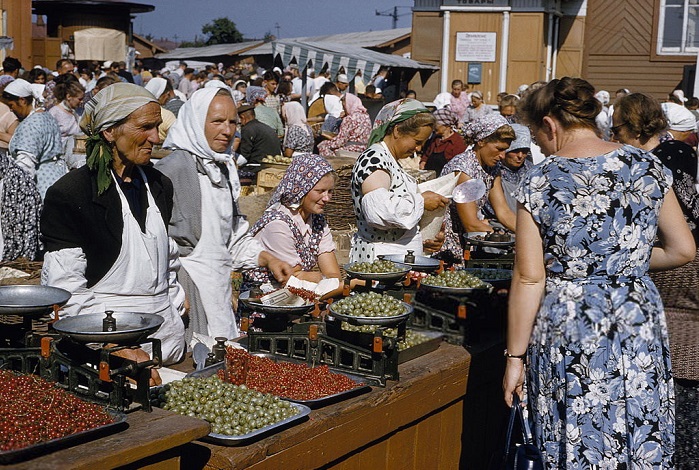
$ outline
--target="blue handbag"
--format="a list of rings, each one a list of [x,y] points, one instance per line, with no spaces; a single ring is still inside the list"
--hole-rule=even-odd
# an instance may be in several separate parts
[[[513,405],[511,409],[505,444],[505,468],[508,470],[545,470],[544,460],[540,451],[533,442],[529,421],[523,417],[522,408],[518,395],[514,392],[513,397]],[[513,445],[512,440],[512,435],[516,416],[519,416],[523,438],[523,443]]]

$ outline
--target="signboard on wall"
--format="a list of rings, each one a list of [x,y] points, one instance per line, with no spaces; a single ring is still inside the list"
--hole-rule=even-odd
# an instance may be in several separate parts
[[[456,43],[455,60],[461,62],[495,62],[496,58],[496,32],[456,32]]]
[[[472,62],[468,64],[467,83],[470,84],[481,84],[482,80],[482,64],[477,62]]]

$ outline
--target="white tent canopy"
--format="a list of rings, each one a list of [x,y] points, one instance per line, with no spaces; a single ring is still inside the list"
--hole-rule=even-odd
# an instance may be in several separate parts
[[[126,39],[125,33],[116,30],[103,28],[89,28],[80,30],[74,32],[75,46],[75,60],[120,61],[125,61],[127,56]]]

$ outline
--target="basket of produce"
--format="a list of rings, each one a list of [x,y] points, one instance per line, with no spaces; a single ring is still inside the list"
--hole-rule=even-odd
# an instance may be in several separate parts
[[[0,403],[0,421],[4,423],[0,428],[0,464],[7,464],[36,457],[49,452],[81,443],[119,430],[126,421],[125,415],[85,401],[67,392],[55,384],[34,375],[25,375],[6,370],[0,370],[0,389],[2,389],[2,399]]]
[[[373,292],[369,292],[352,295],[329,305],[330,316],[345,321],[350,324],[355,325],[371,325],[396,326],[403,322],[405,322],[413,311],[413,306],[405,302],[400,301],[388,295],[380,294]]]
[[[287,401],[273,395],[260,392],[249,388],[244,385],[237,385],[223,381],[214,373],[209,377],[188,377],[171,383],[160,388],[158,392],[158,404],[164,409],[205,420],[211,424],[213,431],[201,440],[225,446],[235,446],[249,443],[298,423],[310,413],[310,408],[304,405]]]
[[[268,155],[263,157],[261,161],[264,164],[287,166],[291,163],[293,157],[288,157],[281,155]]]
[[[347,230],[356,225],[356,216],[354,212],[353,203],[351,193],[351,178],[353,165],[345,165],[336,169],[336,183],[332,199],[325,206],[324,214],[331,229],[336,230]]]
[[[441,273],[429,275],[422,280],[418,289],[446,294],[459,295],[465,295],[473,293],[490,293],[493,289],[493,285],[483,280],[471,273],[465,270],[458,270],[454,271],[445,271]]]
[[[224,381],[241,385],[264,393],[268,393],[293,402],[305,405],[312,409],[328,405],[369,391],[371,387],[366,384],[366,378],[345,373],[332,372],[327,365],[311,367],[304,361],[262,353],[250,353],[243,349],[228,347],[225,361],[213,365],[199,371],[191,373],[189,377],[206,377],[217,374]]]
[[[352,278],[364,280],[380,281],[383,283],[393,283],[401,281],[411,269],[409,265],[383,259],[379,259],[372,262],[358,262],[345,264],[343,267],[349,277]]]

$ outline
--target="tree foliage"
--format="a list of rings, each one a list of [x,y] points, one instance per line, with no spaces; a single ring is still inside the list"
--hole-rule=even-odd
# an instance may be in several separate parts
[[[238,30],[234,22],[225,16],[221,18],[216,18],[210,23],[205,24],[202,28],[202,33],[209,36],[206,42],[207,45],[236,43],[243,42],[243,36]]]

